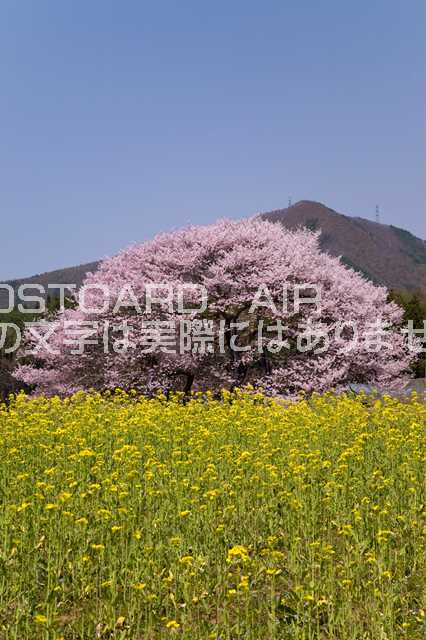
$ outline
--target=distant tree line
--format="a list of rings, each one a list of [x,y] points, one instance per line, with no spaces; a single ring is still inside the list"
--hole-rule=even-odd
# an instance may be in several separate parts
[[[390,290],[389,295],[389,299],[397,304],[404,309],[404,322],[407,323],[412,320],[415,329],[424,330],[424,323],[426,320],[426,293],[420,290],[412,292],[397,290]],[[426,354],[422,353],[419,357],[412,365],[412,369],[416,378],[421,378],[425,377],[426,363]]]
[[[15,331],[11,328],[6,331],[6,336],[2,336],[2,346],[0,343],[0,401],[5,401],[10,393],[15,393],[22,389],[23,385],[14,378],[12,373],[15,365],[16,357],[16,353],[6,353],[11,348],[15,341]],[[8,313],[0,315],[0,322],[5,325],[8,324],[17,326],[22,330],[26,321],[31,317],[29,314],[24,314],[16,309]]]
[[[4,342],[0,347],[0,402],[6,400],[10,394],[17,393],[21,390],[29,391],[28,387],[13,376],[13,371],[16,364],[17,355],[16,351],[12,353],[6,353],[13,346],[16,337],[14,329],[9,328],[6,333]],[[59,309],[60,303],[59,297],[48,295],[46,299],[46,313],[40,316],[40,314],[24,313],[16,308],[8,313],[0,314],[0,324],[16,325],[23,333],[25,322],[51,318]],[[65,306],[68,307],[72,306],[72,301],[65,299]]]

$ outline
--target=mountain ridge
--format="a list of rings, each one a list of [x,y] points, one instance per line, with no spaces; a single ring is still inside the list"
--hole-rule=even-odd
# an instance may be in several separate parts
[[[319,202],[307,200],[302,200],[288,207],[258,214],[264,219],[277,222],[290,229],[305,226],[311,229],[320,231],[320,245],[323,250],[335,256],[339,256],[344,263],[377,284],[381,284],[393,289],[401,289],[412,291],[419,289],[426,291],[426,241],[415,236],[407,230],[391,225],[385,225],[360,217],[353,217],[339,212]],[[22,278],[4,281],[16,290],[20,284],[39,284],[46,288],[50,284],[73,284],[80,287],[87,273],[96,270],[101,261],[95,261],[88,263],[69,267]],[[7,296],[5,291],[0,290],[0,307],[4,307]]]
[[[342,261],[374,282],[395,289],[403,289],[411,291],[418,289],[426,289],[426,241],[418,238],[408,231],[393,225],[386,225],[358,217],[352,217],[338,212],[318,202],[302,200],[289,207],[260,214],[262,218],[280,223],[290,229],[302,226],[321,231],[320,240],[321,248],[332,255],[341,257]]]

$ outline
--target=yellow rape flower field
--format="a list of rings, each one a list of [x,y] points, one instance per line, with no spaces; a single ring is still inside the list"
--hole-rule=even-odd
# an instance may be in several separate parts
[[[374,640],[424,639],[426,635],[426,405],[413,396],[408,403],[389,398],[382,401],[331,395],[287,405],[240,392],[216,400],[199,396],[184,404],[180,398],[146,400],[120,392],[110,396],[78,394],[68,400],[20,397],[0,407],[0,638],[21,640],[117,638],[135,640],[170,638],[233,640],[299,639]]]

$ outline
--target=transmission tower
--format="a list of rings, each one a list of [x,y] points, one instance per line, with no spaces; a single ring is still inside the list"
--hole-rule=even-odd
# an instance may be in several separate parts
[[[380,210],[379,205],[376,205],[375,214],[375,219],[376,223],[380,224]]]

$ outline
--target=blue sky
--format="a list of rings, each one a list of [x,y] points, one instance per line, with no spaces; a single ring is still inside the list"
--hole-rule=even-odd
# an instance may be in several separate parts
[[[24,276],[112,255],[122,247],[185,224],[210,222],[219,217],[239,217],[286,206],[289,199],[316,199],[342,212],[373,218],[376,202],[381,204],[383,222],[399,225],[426,239],[425,120],[426,5],[423,0],[283,1],[220,0],[213,3],[194,1],[75,0],[66,3],[55,0],[2,0],[0,7],[0,209],[1,231],[0,278]]]

